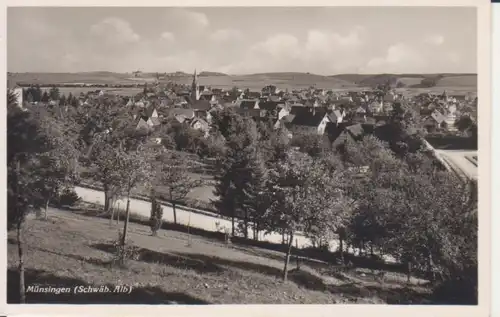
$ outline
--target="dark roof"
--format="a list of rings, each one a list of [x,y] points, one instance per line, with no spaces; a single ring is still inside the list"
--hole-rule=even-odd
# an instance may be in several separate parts
[[[195,110],[203,110],[207,111],[211,109],[211,105],[209,101],[205,100],[197,100],[192,103],[192,108]]]
[[[267,101],[265,102],[260,102],[259,104],[259,108],[262,109],[270,111],[276,110],[278,106],[278,103],[276,102],[271,101]]]
[[[326,111],[320,111],[318,108],[316,111],[312,111],[312,110],[307,108],[303,108],[303,110],[298,113],[295,114],[295,116],[291,122],[292,125],[299,126],[306,126],[315,127],[319,125],[325,116],[326,115]]]
[[[254,109],[256,101],[252,100],[244,100],[240,102],[239,108],[242,109]]]
[[[260,92],[256,92],[248,91],[250,92],[243,94],[248,98],[258,98],[262,95],[261,94]]]
[[[254,117],[261,117],[261,111],[263,111],[259,109],[237,108],[237,113],[241,114],[242,115]]]
[[[151,117],[153,113],[156,108],[154,105],[149,105],[151,106],[148,106],[145,112],[146,116]]]

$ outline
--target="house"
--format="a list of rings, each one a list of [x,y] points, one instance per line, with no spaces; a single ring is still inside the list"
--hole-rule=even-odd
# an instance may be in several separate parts
[[[159,118],[158,113],[155,106],[153,105],[151,105],[146,108],[145,115],[149,118]]]
[[[336,127],[329,127],[328,132],[330,140],[332,140],[332,148],[336,149],[340,149],[341,147],[345,146],[346,142],[352,141],[355,142],[360,141],[364,136],[368,134],[372,134],[374,130],[373,125],[363,124],[358,123],[349,125],[343,124]]]
[[[290,123],[288,128],[294,133],[300,132],[305,133],[311,133],[321,135],[323,135],[325,131],[326,125],[330,121],[326,112],[318,109],[304,108],[296,114]]]
[[[383,111],[386,113],[391,112],[393,109],[393,103],[391,102],[384,102],[383,105]]]
[[[445,116],[440,112],[438,110],[434,110],[431,114],[431,115],[424,119],[423,124],[424,128],[429,132],[434,132],[434,131],[444,127],[447,125],[446,120],[446,116]]]
[[[208,122],[200,118],[194,118],[190,123],[190,127],[196,130],[202,131],[206,138],[209,134],[210,127],[208,123]]]
[[[169,115],[176,118],[180,123],[184,122],[186,119],[189,120],[193,119],[195,116],[194,110],[190,109],[177,108],[173,108],[169,110]]]
[[[246,99],[259,99],[261,97],[261,93],[260,92],[250,91],[246,91],[248,92],[243,93],[243,98]]]
[[[127,107],[130,107],[134,105],[134,101],[133,98],[129,98],[127,103],[126,104]]]
[[[259,109],[259,100],[241,100],[239,104],[239,108],[242,109]]]
[[[141,117],[138,117],[136,126],[136,130],[140,130],[149,131],[151,126],[147,123],[148,118],[143,117],[139,116]]]
[[[372,101],[368,106],[368,108],[370,112],[376,114],[374,113],[379,113],[383,111],[383,103],[382,103],[378,101]]]
[[[245,108],[237,108],[236,110],[240,115],[255,118],[262,118],[266,116],[266,110],[250,108],[251,109]]]
[[[329,118],[330,122],[338,125],[339,124],[343,122],[344,116],[340,110],[334,110],[329,113]]]
[[[361,106],[359,106],[355,111],[356,114],[365,115],[367,113],[366,109]]]
[[[268,116],[272,117],[276,117],[279,119],[289,114],[289,112],[284,102],[277,102],[267,101],[265,102],[259,102],[258,106],[260,110],[265,110]]]

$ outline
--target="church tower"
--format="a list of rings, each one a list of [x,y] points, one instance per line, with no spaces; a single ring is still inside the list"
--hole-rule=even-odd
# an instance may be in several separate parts
[[[198,78],[197,73],[195,68],[191,90],[191,96],[192,100],[196,100],[196,101],[200,99],[200,94],[198,82]]]

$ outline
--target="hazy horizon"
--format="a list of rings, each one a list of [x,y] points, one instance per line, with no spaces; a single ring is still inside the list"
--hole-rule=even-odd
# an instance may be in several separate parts
[[[135,71],[169,73],[180,71],[191,74],[194,70],[223,73],[232,75],[298,72],[329,76],[343,74],[477,74],[477,54],[476,9],[460,7],[282,7],[260,8],[256,7],[168,8],[84,7],[79,8],[65,7],[8,7],[7,12],[7,72],[57,73],[102,72],[129,73]]]

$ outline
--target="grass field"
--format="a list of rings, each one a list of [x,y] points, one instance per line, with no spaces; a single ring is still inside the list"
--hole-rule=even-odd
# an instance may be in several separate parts
[[[134,96],[143,91],[143,88],[107,88],[87,87],[58,87],[61,94],[69,95],[70,92],[73,95],[78,95],[83,92],[84,94],[90,91],[101,90],[107,93],[111,94],[115,94],[121,96]],[[50,90],[50,88],[45,88],[44,90]]]
[[[112,244],[123,224],[110,224],[109,220],[93,217],[82,213],[50,209],[48,221],[28,218],[25,228],[25,247],[26,285],[57,286],[73,287],[79,285],[108,286],[112,288],[117,285],[133,286],[132,294],[71,294],[58,295],[38,293],[27,293],[27,303],[68,303],[187,304],[297,304],[368,303],[391,303],[396,304],[425,303],[430,289],[418,284],[424,281],[414,279],[410,285],[406,285],[404,274],[387,272],[384,281],[377,281],[369,270],[354,267],[349,271],[341,271],[320,261],[303,260],[299,269],[291,262],[288,282],[283,283],[280,278],[284,253],[242,244],[227,245],[215,239],[173,230],[160,230],[157,237],[151,236],[148,226],[133,223],[129,225],[129,244],[134,246],[137,256],[136,260],[129,260],[126,267],[114,266]],[[15,234],[10,233],[8,239],[8,303],[17,302],[18,286],[16,269],[17,263],[17,248],[15,242]]]
[[[352,74],[329,76],[324,76],[306,73],[298,73],[272,73],[241,75],[217,75],[199,76],[199,85],[208,85],[214,88],[230,89],[235,86],[244,89],[258,90],[267,85],[275,85],[282,89],[298,89],[313,86],[326,89],[343,90],[347,89],[351,90],[364,89],[372,85],[385,83],[388,78],[396,78],[408,85],[418,84],[426,76],[436,76],[432,75],[398,74],[366,75]],[[144,74],[138,78],[134,78],[132,74],[105,72],[89,72],[87,73],[9,73],[8,78],[9,86],[14,86],[17,82],[24,83],[46,85],[67,83],[120,84],[133,84],[153,81],[154,79],[151,74]],[[443,89],[461,91],[477,91],[477,75],[472,74],[444,74],[442,79],[438,81],[437,86],[429,89],[415,89],[415,91],[442,91]],[[179,84],[191,84],[193,77],[189,74],[182,74],[160,80],[160,82],[166,82],[170,80]],[[128,90],[124,89],[125,93],[128,94]],[[88,90],[96,90],[92,87]]]

